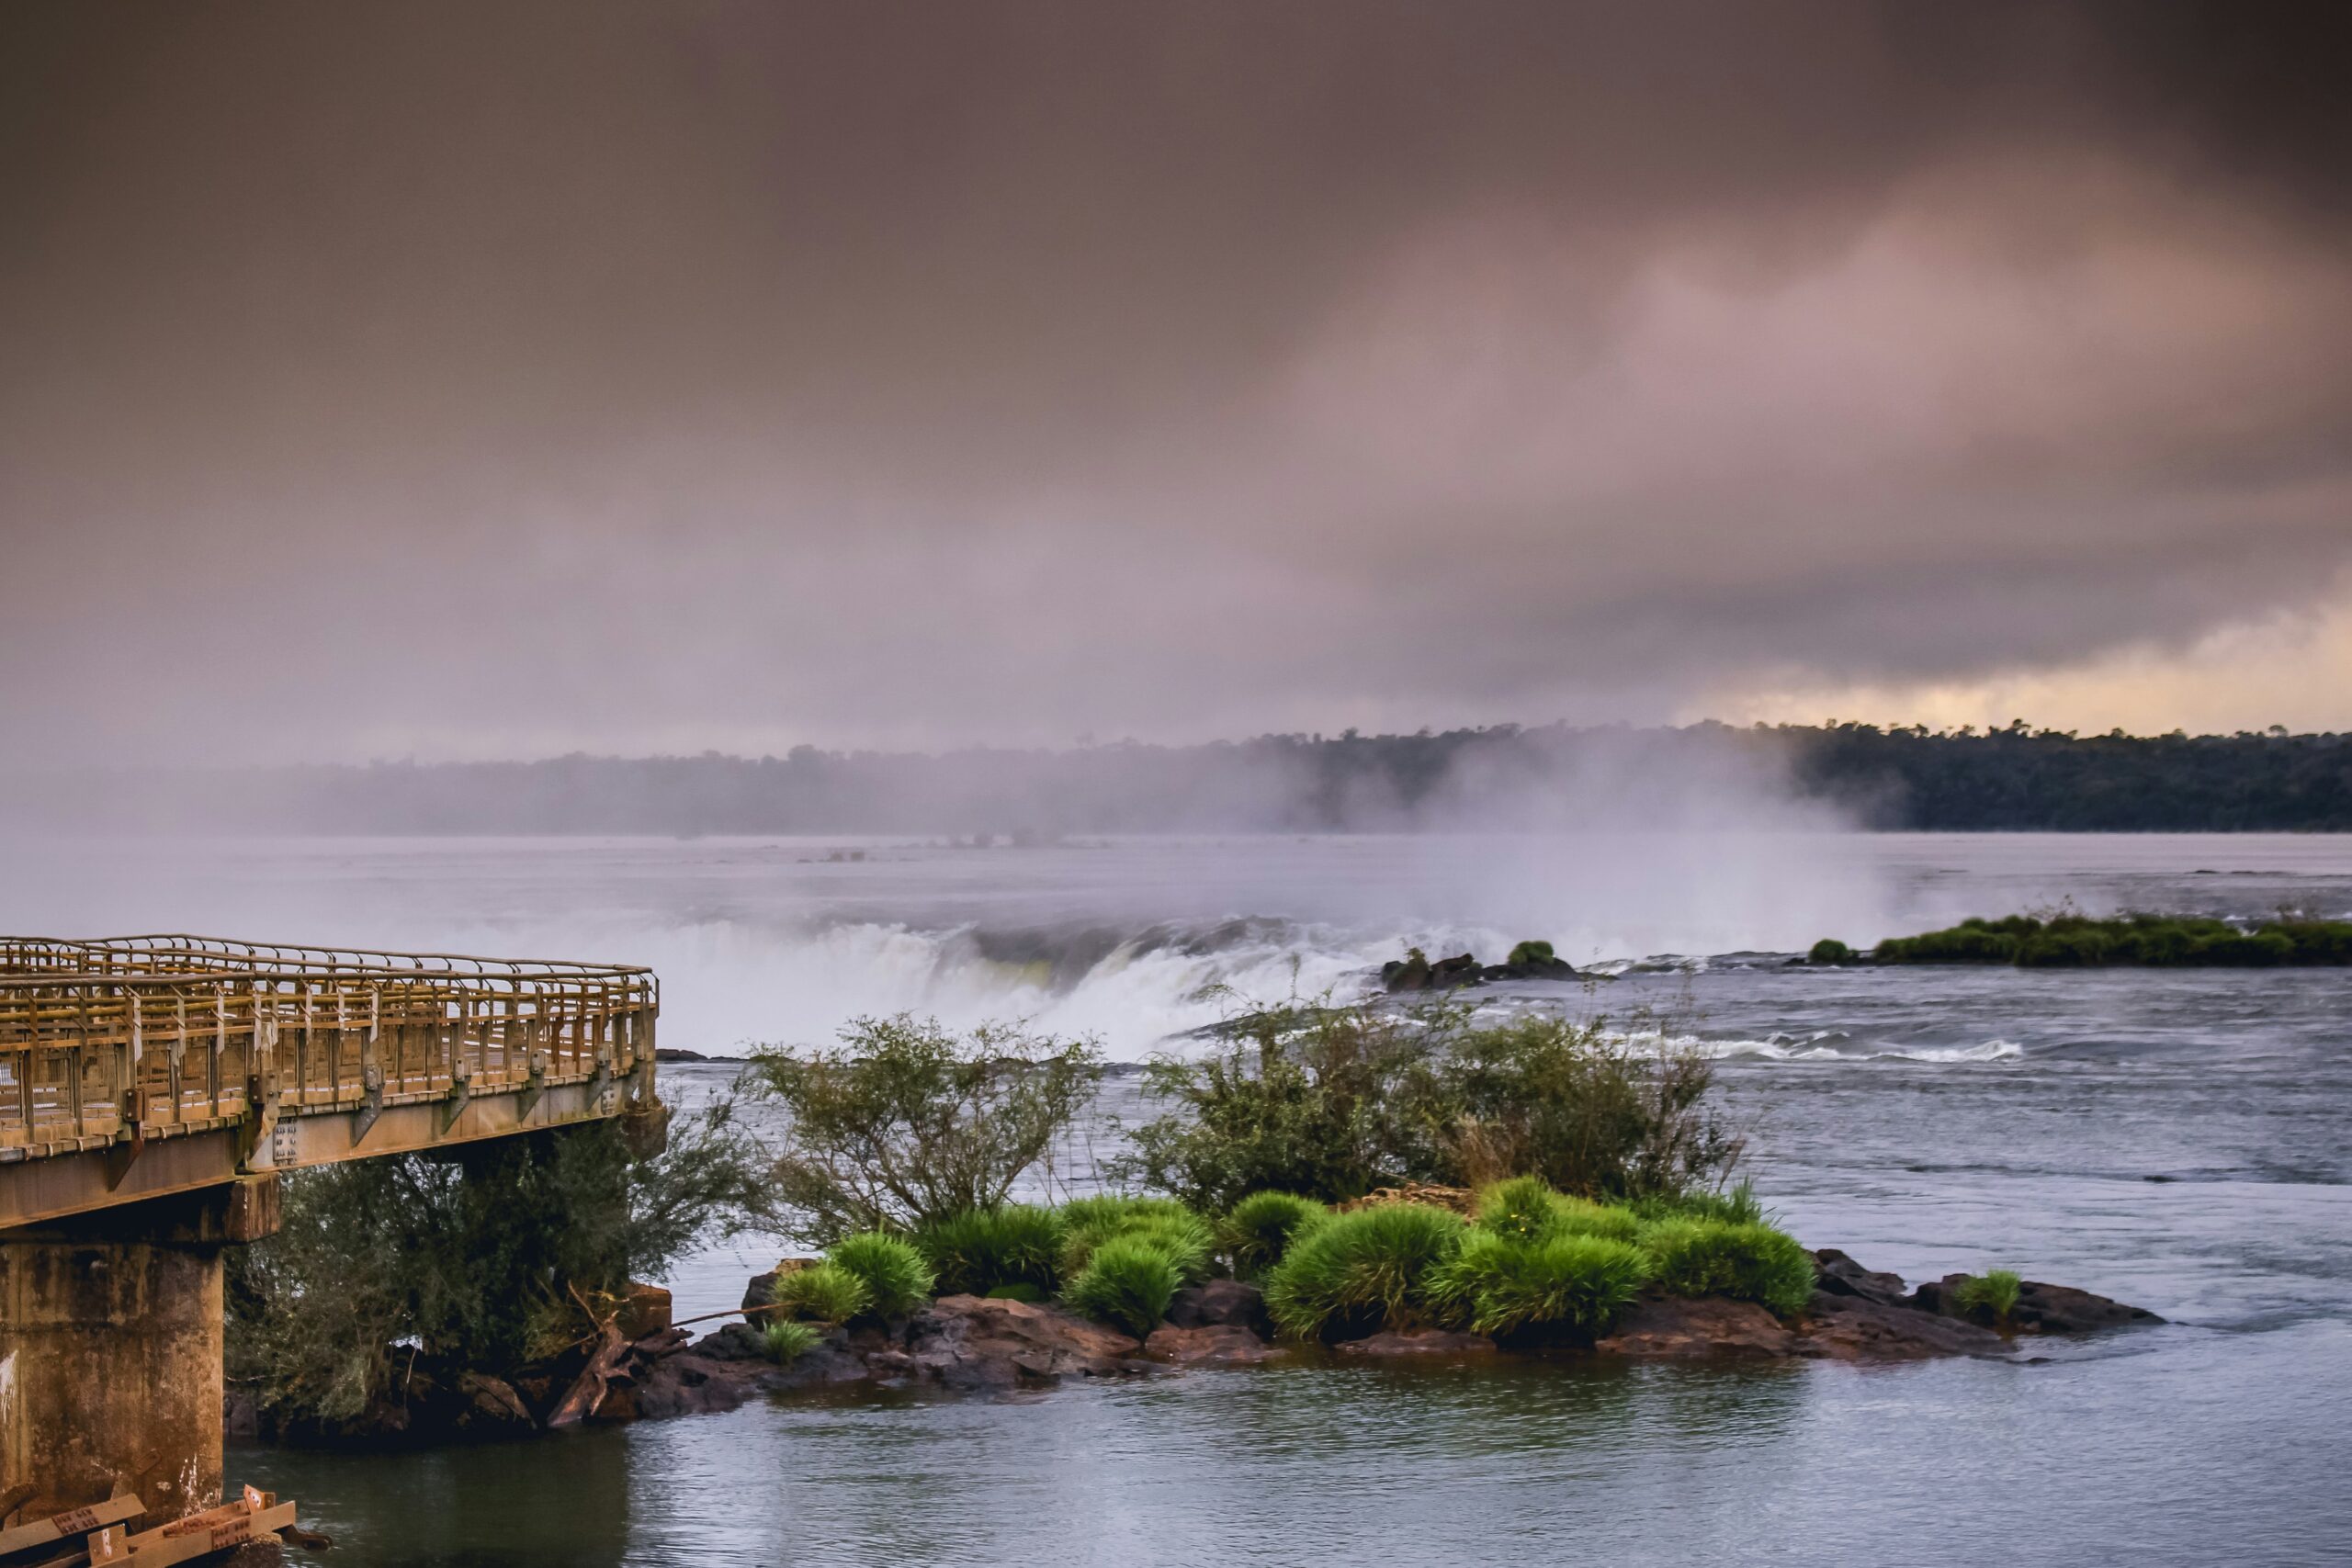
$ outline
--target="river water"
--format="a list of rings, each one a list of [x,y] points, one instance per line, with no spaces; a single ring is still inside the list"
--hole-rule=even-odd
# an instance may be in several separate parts
[[[1012,849],[886,841],[278,840],[13,846],[0,927],[72,935],[142,929],[652,962],[664,976],[664,1043],[725,1054],[758,1040],[820,1040],[850,1015],[911,1009],[958,1021],[1021,1015],[1136,1059],[1246,1000],[1352,989],[1408,941],[1439,953],[1539,935],[1617,977],[1592,987],[1498,990],[1488,1006],[1558,1006],[1695,1043],[1719,1058],[1724,1102],[1748,1132],[1756,1185],[1798,1235],[1915,1278],[1998,1266],[2113,1294],[2164,1314],[2167,1326],[2048,1349],[2039,1363],[1706,1370],[1564,1365],[1203,1373],[988,1403],[900,1397],[773,1405],[526,1444],[389,1459],[234,1450],[232,1475],[298,1496],[346,1564],[1657,1562],[1905,1560],[1954,1553],[2080,1563],[2352,1562],[2352,972],[1810,971],[1781,961],[1824,934],[1855,941],[2019,908],[2352,913],[2352,840],[2306,837],[1757,836],[1733,838],[1136,840]],[[716,1247],[677,1269],[680,1313],[731,1304],[776,1244]],[[664,1094],[688,1103],[722,1089],[734,1069],[717,1063],[664,1067]],[[1107,1093],[1105,1111],[1138,1112],[1131,1079]]]

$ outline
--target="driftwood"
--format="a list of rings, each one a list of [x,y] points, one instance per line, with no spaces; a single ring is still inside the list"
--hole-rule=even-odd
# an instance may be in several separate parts
[[[618,1314],[599,1320],[575,1289],[568,1286],[574,1300],[597,1325],[596,1347],[586,1364],[552,1411],[544,1425],[550,1430],[566,1428],[595,1414],[601,1406],[630,1346],[618,1328]]]

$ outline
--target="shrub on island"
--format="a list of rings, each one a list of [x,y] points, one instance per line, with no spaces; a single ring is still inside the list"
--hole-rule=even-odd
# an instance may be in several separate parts
[[[2293,965],[2341,966],[2352,964],[2352,922],[2281,918],[2245,931],[2218,919],[2137,914],[2104,919],[2062,913],[2046,919],[2017,914],[1998,919],[1971,919],[1945,930],[1883,941],[1872,951],[1872,960],[1883,964],[2014,964],[2020,967],[2188,966],[2257,967]],[[1824,942],[1814,950],[1816,963],[1823,948],[1838,944]]]
[[[1100,1194],[1069,1201],[1058,1211],[1064,1233],[1057,1264],[1063,1280],[1073,1280],[1087,1268],[1097,1247],[1118,1237],[1148,1236],[1160,1246],[1188,1282],[1207,1277],[1216,1239],[1208,1225],[1182,1203],[1171,1199],[1156,1199],[1120,1194]]]
[[[899,1236],[877,1233],[868,1233],[844,1237],[829,1251],[826,1261],[860,1280],[868,1293],[867,1312],[886,1319],[904,1316],[925,1304],[933,1295],[934,1280],[931,1268],[914,1245]]]
[[[1813,1258],[1794,1238],[1765,1224],[1678,1216],[1650,1223],[1641,1232],[1641,1246],[1655,1262],[1655,1282],[1669,1293],[1686,1296],[1719,1295],[1757,1302],[1783,1318],[1804,1311],[1815,1286]]]
[[[770,1290],[770,1299],[778,1310],[771,1321],[799,1320],[830,1325],[843,1324],[867,1311],[875,1299],[864,1277],[839,1263],[827,1261],[779,1276]]]
[[[973,1210],[943,1218],[917,1229],[910,1238],[933,1271],[936,1293],[985,1295],[1005,1285],[1026,1284],[1048,1292],[1058,1280],[1057,1261],[1065,1236],[1065,1221],[1055,1210],[1029,1205],[1010,1205],[999,1208]]]
[[[782,1365],[789,1365],[821,1341],[823,1335],[820,1329],[810,1324],[790,1319],[780,1319],[767,1324],[763,1332],[763,1343],[769,1357]]]
[[[1453,1257],[1431,1268],[1422,1288],[1435,1314],[1477,1334],[1501,1337],[1536,1329],[1591,1338],[1604,1333],[1643,1288],[1653,1267],[1649,1254],[1629,1242],[1594,1235],[1555,1232],[1513,1236],[1479,1229],[1467,1235]]]
[[[1250,1194],[1236,1204],[1217,1227],[1217,1241],[1238,1278],[1258,1278],[1278,1263],[1296,1238],[1330,1217],[1328,1207],[1312,1200],[1283,1191],[1267,1190]]]
[[[1160,1240],[1147,1235],[1112,1235],[1094,1247],[1086,1265],[1071,1279],[1064,1292],[1065,1303],[1082,1314],[1113,1324],[1142,1339],[1163,1320],[1173,1295],[1184,1281],[1183,1270]]]
[[[1480,1229],[1512,1240],[1532,1241],[1554,1235],[1577,1235],[1598,1236],[1623,1242],[1633,1242],[1640,1227],[1640,1217],[1623,1205],[1605,1204],[1563,1195],[1537,1177],[1521,1177],[1490,1185],[1479,1192],[1476,1223]]]
[[[1458,1252],[1469,1227],[1457,1214],[1415,1203],[1396,1203],[1339,1214],[1298,1237],[1267,1277],[1264,1300],[1274,1323],[1285,1334],[1303,1339],[1319,1338],[1358,1328],[1404,1328],[1433,1316],[1423,1290],[1427,1274]]]
[[[2022,1280],[2016,1271],[1994,1269],[1983,1275],[1964,1277],[1953,1290],[1953,1302],[1964,1314],[1994,1325],[2007,1323],[2014,1313],[2021,1292]]]

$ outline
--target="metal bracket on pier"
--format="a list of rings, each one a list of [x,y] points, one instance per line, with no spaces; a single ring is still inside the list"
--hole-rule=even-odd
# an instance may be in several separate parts
[[[362,1066],[363,1100],[356,1111],[351,1140],[355,1147],[361,1142],[383,1111],[383,1079],[380,1068],[371,1064]]]
[[[594,1071],[589,1085],[589,1099],[592,1108],[601,1111],[614,1082],[614,1055],[609,1044],[600,1044],[596,1052]]]
[[[448,1097],[443,1103],[439,1135],[447,1135],[455,1126],[470,1099],[471,1091],[470,1067],[460,1055],[453,1064],[452,1088]]]
[[[544,1092],[546,1087],[547,1057],[544,1052],[534,1052],[530,1056],[526,1079],[515,1095],[518,1119],[527,1118]]]
[[[256,1164],[259,1156],[273,1144],[280,1114],[280,1092],[258,1073],[248,1080],[247,1094],[250,1109],[242,1125],[237,1169],[241,1175],[276,1168],[274,1156],[267,1164]]]

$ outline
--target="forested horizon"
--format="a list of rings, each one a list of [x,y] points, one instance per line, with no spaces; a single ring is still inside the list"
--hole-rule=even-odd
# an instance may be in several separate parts
[[[20,827],[366,834],[611,834],[911,833],[1048,838],[1075,832],[1532,830],[1593,826],[1838,826],[1911,830],[2352,830],[2352,735],[2086,735],[2014,726],[1990,731],[1860,725],[1735,727],[1707,722],[1680,727],[1498,726],[1405,735],[1271,735],[1240,741],[1174,746],[1125,741],[1057,750],[974,749],[939,753],[793,750],[782,756],[560,756],[545,760],[31,773],[0,776],[7,821]]]

